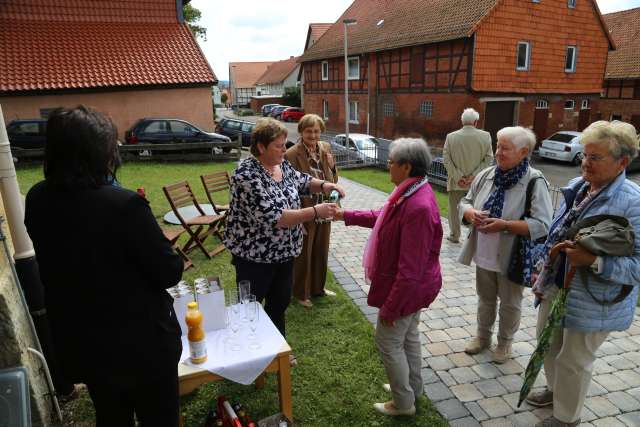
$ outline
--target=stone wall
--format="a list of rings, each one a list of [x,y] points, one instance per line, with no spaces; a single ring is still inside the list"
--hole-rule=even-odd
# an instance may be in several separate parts
[[[39,360],[27,351],[28,347],[37,348],[28,319],[28,313],[23,306],[12,271],[9,259],[13,256],[13,251],[6,222],[1,225],[3,234],[7,237],[10,253],[6,254],[3,246],[0,243],[0,370],[20,366],[27,368],[29,378],[31,401],[31,412],[33,425],[51,425],[53,412],[45,375]],[[0,199],[0,216],[4,216],[4,211],[1,196]]]

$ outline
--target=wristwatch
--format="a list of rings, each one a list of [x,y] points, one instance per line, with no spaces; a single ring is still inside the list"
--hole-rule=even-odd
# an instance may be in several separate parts
[[[595,261],[591,264],[590,269],[591,267],[592,272],[597,274],[601,273],[602,269],[603,260],[601,256],[596,256],[596,257]]]

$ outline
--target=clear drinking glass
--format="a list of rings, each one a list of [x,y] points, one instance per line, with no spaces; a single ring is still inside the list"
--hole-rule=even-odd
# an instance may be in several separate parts
[[[238,285],[239,295],[241,303],[246,303],[248,297],[251,293],[251,285],[249,280],[242,280],[238,282]]]
[[[240,316],[238,312],[234,313],[232,309],[229,315],[229,322],[230,328],[232,332],[232,336],[229,341],[230,347],[232,351],[240,351],[241,347],[238,340],[238,332],[241,326],[241,320]],[[237,304],[233,306],[239,306]]]
[[[250,342],[249,344],[249,348],[256,349],[260,347],[256,333],[257,326],[259,321],[259,304],[256,300],[255,295],[249,295],[249,301],[245,304],[246,308],[246,315],[249,321],[249,325],[251,333],[248,336]]]

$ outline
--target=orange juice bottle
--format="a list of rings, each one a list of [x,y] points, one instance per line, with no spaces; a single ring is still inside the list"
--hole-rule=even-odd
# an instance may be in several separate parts
[[[187,304],[188,310],[185,319],[188,329],[188,338],[191,361],[196,364],[205,362],[207,359],[205,332],[202,325],[203,321],[202,313],[198,310],[198,306],[197,302],[191,302]]]

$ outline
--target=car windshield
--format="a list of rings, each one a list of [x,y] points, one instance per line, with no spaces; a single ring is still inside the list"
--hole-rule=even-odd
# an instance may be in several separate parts
[[[548,138],[548,140],[553,141],[568,143],[572,141],[576,136],[575,135],[567,134],[557,133]]]

